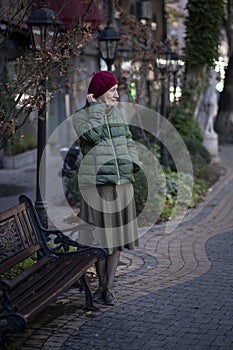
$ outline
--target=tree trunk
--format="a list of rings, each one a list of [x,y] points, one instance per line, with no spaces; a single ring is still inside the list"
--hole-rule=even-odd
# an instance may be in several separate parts
[[[233,0],[228,0],[227,5],[227,17],[225,23],[229,49],[229,59],[228,66],[226,72],[223,92],[220,94],[218,114],[216,120],[215,125],[215,129],[218,134],[220,142],[233,142],[233,25],[232,27],[233,19]]]
[[[215,124],[215,129],[218,134],[220,142],[233,142],[233,54],[229,60],[228,66],[226,72],[225,84],[223,92],[220,94],[219,107],[218,113]]]
[[[161,42],[166,40],[167,36],[167,27],[165,9],[165,4],[164,0],[157,0],[155,1],[151,1],[151,4],[153,16],[152,20],[156,22],[157,26],[156,29],[155,38],[156,42]]]

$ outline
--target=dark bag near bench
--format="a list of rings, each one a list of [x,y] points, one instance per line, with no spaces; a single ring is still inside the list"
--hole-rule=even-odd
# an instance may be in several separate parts
[[[4,273],[25,259],[31,257],[36,260],[30,267],[20,273],[12,279],[0,279],[0,301],[1,305],[0,314],[0,337],[8,331],[23,331],[28,322],[37,314],[42,310],[56,297],[80,280],[85,293],[85,308],[90,309],[94,308],[91,292],[86,279],[85,272],[98,260],[103,260],[106,256],[106,252],[103,248],[84,246],[70,239],[60,231],[55,229],[46,229],[41,226],[38,216],[29,198],[20,195],[19,204],[7,210],[0,214],[0,275]],[[82,226],[71,229],[76,230]],[[69,250],[73,247],[72,251]]]

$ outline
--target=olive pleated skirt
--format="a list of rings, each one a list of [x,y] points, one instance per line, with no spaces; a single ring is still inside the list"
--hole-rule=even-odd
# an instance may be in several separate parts
[[[93,246],[99,246],[105,248],[109,254],[117,250],[130,249],[134,249],[138,244],[137,222],[135,206],[133,185],[130,183],[122,185],[100,185],[81,188],[80,217],[83,222],[92,225],[94,229],[82,229],[79,233],[79,239],[81,243]]]

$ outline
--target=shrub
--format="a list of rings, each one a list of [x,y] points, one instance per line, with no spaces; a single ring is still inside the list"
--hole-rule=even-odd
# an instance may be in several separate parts
[[[203,145],[201,142],[195,139],[187,137],[183,138],[191,157],[194,173],[196,176],[207,167],[211,160],[211,157],[208,151]]]
[[[8,279],[12,279],[23,271],[30,267],[31,266],[36,262],[36,256],[35,256],[28,258],[19,263],[4,273],[0,275],[0,279],[4,278]]]

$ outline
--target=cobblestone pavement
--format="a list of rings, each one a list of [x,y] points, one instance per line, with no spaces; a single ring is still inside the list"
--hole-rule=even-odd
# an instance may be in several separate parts
[[[233,254],[233,219],[232,215],[233,205],[233,146],[221,146],[220,165],[224,170],[217,184],[215,184],[204,200],[197,208],[190,211],[183,222],[172,233],[165,233],[163,224],[152,228],[140,241],[139,249],[122,253],[114,290],[119,303],[114,307],[102,306],[95,312],[86,312],[82,310],[84,295],[73,288],[52,304],[32,322],[25,333],[11,336],[7,349],[22,350],[52,349],[71,350],[135,349],[154,350],[208,350],[233,349]]]

